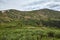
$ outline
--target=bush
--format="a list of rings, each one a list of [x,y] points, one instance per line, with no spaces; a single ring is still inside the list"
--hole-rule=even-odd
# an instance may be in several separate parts
[[[56,38],[60,38],[60,33],[56,34],[55,35]]]
[[[52,32],[49,32],[47,33],[48,37],[54,37],[54,35],[55,33],[51,31]]]

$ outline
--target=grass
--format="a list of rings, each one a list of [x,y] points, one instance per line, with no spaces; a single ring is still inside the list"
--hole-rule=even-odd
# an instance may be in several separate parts
[[[4,28],[0,29],[0,40],[53,40],[53,37],[49,37],[48,38],[47,33],[51,31],[55,33],[60,33],[60,30],[58,29],[46,27],[34,27],[30,26],[28,27],[16,28]],[[58,38],[54,37],[55,40],[60,40],[60,38]],[[42,34],[42,38],[41,36]]]
[[[35,25],[33,21],[31,22],[33,22],[31,26],[30,25],[24,25],[24,22],[19,23],[19,21],[12,21],[14,22],[9,22],[5,23],[1,22],[3,23],[0,23],[0,40],[60,40],[60,29],[53,27],[43,27],[43,25],[39,27],[40,26],[32,26],[34,24]],[[30,21],[29,22],[31,25]]]

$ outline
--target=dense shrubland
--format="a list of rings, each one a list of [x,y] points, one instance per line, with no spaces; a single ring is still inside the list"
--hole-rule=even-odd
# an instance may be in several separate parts
[[[12,10],[4,10],[6,11],[2,13],[2,11],[0,11],[0,40],[60,40],[60,12],[49,10],[45,9],[43,10],[39,10],[33,11],[25,12],[14,10],[10,9]]]

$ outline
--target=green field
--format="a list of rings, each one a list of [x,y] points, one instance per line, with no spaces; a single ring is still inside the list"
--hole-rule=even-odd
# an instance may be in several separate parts
[[[27,25],[29,26],[24,26],[22,27],[17,25],[16,27],[16,24],[12,23],[7,23],[2,25],[2,24],[1,22],[0,29],[0,40],[60,40],[60,29],[51,27],[37,27],[31,26]]]

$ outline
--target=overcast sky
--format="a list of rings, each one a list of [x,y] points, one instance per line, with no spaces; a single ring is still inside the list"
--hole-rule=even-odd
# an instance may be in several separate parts
[[[21,10],[22,11],[35,10],[42,9],[46,8],[55,10],[60,11],[60,0],[0,0],[0,10],[13,9]]]

